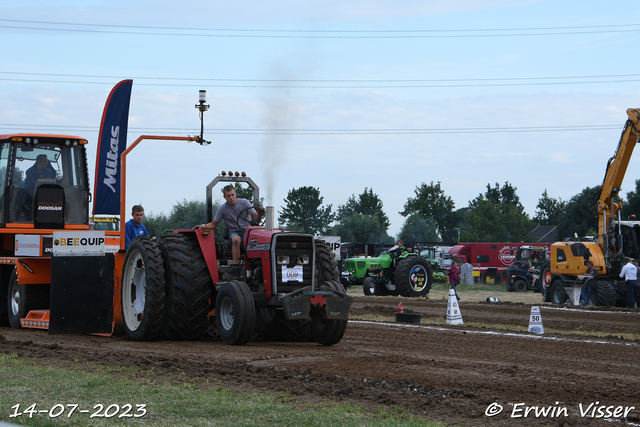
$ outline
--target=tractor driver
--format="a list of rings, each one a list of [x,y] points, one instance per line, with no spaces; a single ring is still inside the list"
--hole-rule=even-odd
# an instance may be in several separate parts
[[[241,243],[244,232],[241,228],[243,220],[246,224],[250,224],[250,217],[257,221],[266,210],[262,207],[258,207],[258,210],[254,209],[248,200],[241,198],[237,198],[236,189],[231,185],[226,185],[222,190],[226,202],[219,207],[213,220],[209,223],[194,226],[193,229],[215,229],[223,218],[229,233],[229,238],[232,243],[232,254],[233,264],[237,266],[239,264]],[[242,214],[242,218],[238,217]],[[237,271],[240,268],[236,267]]]
[[[49,161],[46,154],[39,154],[34,165],[27,169],[24,186],[17,188],[17,193],[15,205],[16,209],[15,213],[16,217],[22,212],[26,214],[29,218],[31,213],[25,212],[31,204],[26,201],[32,199],[34,195],[38,179],[53,179],[56,177],[56,173]]]
[[[531,280],[531,287],[535,286],[536,279],[539,277],[538,276],[530,273],[532,269],[536,270],[531,266],[530,259],[526,257],[524,267],[523,269],[527,278],[527,279]]]

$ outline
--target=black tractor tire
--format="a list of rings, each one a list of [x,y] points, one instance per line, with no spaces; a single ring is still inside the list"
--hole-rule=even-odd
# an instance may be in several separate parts
[[[17,273],[14,268],[9,281],[7,300],[7,310],[9,325],[13,328],[21,328],[20,319],[25,317],[32,310],[45,310],[49,308],[49,285],[45,284],[38,284],[20,285],[18,282]]]
[[[372,296],[377,294],[375,294],[376,286],[375,279],[371,277],[367,277],[364,279],[363,286],[363,292],[365,296]]]
[[[183,340],[199,340],[205,336],[209,322],[208,315],[212,308],[210,300],[212,280],[196,235],[192,234],[174,234],[164,236],[159,242],[165,264],[165,280],[167,285],[168,315],[168,321],[165,332],[165,338],[178,341]]]
[[[315,342],[324,346],[331,346],[341,341],[346,331],[348,320],[327,319],[326,314],[326,307],[318,308],[312,306],[311,315],[311,336]],[[331,290],[342,294],[346,293],[339,282],[329,281],[320,286],[321,290]]]
[[[513,282],[509,282],[508,284],[507,282],[506,288],[508,292],[514,292],[515,290],[514,284]]]
[[[326,281],[331,281],[340,282],[341,276],[337,260],[328,243],[320,240],[315,240],[315,255],[316,267],[315,265],[316,273],[316,284],[318,285]]]
[[[216,298],[216,325],[221,338],[226,344],[233,345],[241,345],[247,343],[253,335],[256,321],[256,313],[255,304],[253,298],[247,298],[251,293],[245,283],[240,281],[232,281],[230,282],[221,284],[218,288]]]
[[[425,297],[429,292],[433,282],[433,278],[430,263],[420,256],[409,256],[398,261],[395,269],[393,282],[396,287],[396,293],[402,296],[409,297]]]
[[[123,266],[121,293],[122,316],[124,329],[128,338],[133,341],[150,341],[157,340],[162,338],[168,320],[166,300],[166,288],[164,262],[160,249],[155,238],[143,236],[132,240],[127,250]]]
[[[259,308],[256,312],[256,333],[258,337],[265,341],[288,342],[307,342],[311,340],[311,333],[310,324],[312,323],[307,320],[287,320],[282,309],[268,308]]]
[[[610,282],[602,281],[598,281],[595,288],[595,292],[591,298],[597,306],[615,306],[617,298],[616,292],[614,287]]]
[[[561,305],[565,303],[568,297],[564,289],[564,282],[560,279],[556,279],[551,283],[550,292],[550,297],[553,304]]]
[[[522,279],[516,279],[513,284],[513,287],[516,292],[526,292],[528,287],[527,284],[526,280]]]
[[[542,302],[551,302],[551,294],[550,289],[551,281],[553,276],[550,269],[550,265],[547,261],[540,267],[540,276],[538,280],[539,282],[539,290],[542,295]]]

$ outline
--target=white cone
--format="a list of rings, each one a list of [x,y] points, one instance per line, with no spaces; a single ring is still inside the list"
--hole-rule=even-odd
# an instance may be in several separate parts
[[[544,330],[539,306],[532,306],[530,316],[529,327],[528,331],[539,334],[544,334]]]
[[[454,289],[449,289],[448,304],[446,323],[454,325],[463,324],[461,313],[456,295]]]

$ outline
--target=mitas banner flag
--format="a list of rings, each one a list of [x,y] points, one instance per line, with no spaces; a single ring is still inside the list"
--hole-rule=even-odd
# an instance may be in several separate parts
[[[106,102],[100,127],[96,164],[93,215],[100,214],[120,215],[120,191],[121,167],[120,158],[122,153],[126,148],[126,141],[131,90],[133,80],[123,80],[113,88]]]

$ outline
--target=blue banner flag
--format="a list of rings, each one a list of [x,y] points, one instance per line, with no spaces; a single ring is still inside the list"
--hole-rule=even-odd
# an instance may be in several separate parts
[[[121,168],[120,157],[126,148],[126,139],[127,135],[130,98],[133,80],[123,80],[113,88],[106,102],[101,122],[97,149],[93,214],[99,214],[120,215],[120,202]]]

